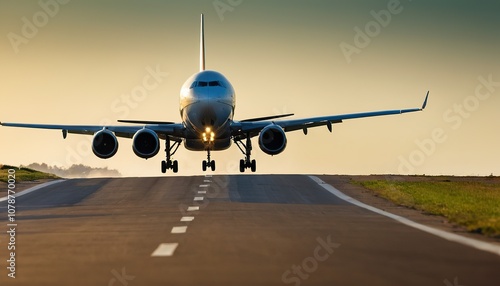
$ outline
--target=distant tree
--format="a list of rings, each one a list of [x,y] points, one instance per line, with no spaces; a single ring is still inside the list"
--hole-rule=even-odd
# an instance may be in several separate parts
[[[38,163],[33,163],[25,167],[32,169],[37,170],[42,172],[51,173],[64,178],[74,178],[103,177],[117,177],[122,175],[118,171],[113,169],[111,170],[106,167],[104,168],[91,168],[93,167],[82,165],[84,164],[73,165],[68,168],[63,168],[56,166],[50,166],[45,163],[40,164]]]

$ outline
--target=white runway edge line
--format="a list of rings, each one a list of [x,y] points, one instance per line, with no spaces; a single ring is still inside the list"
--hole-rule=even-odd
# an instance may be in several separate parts
[[[174,252],[178,245],[178,243],[161,243],[157,248],[151,255],[153,257],[158,257],[171,256],[175,253]]]
[[[56,181],[52,181],[41,184],[17,193],[16,194],[15,196],[16,198],[21,196],[38,190],[51,185],[58,183],[64,182],[66,180],[54,180]],[[8,197],[7,196],[5,197],[0,198],[0,202],[6,201]]]
[[[341,199],[355,205],[366,209],[381,215],[388,217],[406,225],[448,240],[481,250],[489,252],[500,256],[500,246],[493,244],[462,236],[417,223],[408,219],[379,209],[358,201],[346,195],[327,183],[315,176],[308,176],[310,178],[326,190]]]

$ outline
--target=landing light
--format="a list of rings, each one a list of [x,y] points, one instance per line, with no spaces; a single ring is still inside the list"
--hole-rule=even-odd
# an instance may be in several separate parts
[[[208,127],[204,130],[207,132],[202,133],[202,138],[204,142],[211,141],[209,142],[213,142],[215,139],[215,133],[211,131],[212,130]],[[210,137],[208,140],[208,135],[210,135]]]

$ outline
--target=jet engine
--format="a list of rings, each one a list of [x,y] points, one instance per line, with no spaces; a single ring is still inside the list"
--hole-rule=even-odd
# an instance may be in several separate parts
[[[287,142],[286,136],[284,131],[279,125],[271,124],[262,129],[259,136],[259,145],[262,151],[269,155],[276,155],[280,153],[285,149]]]
[[[116,136],[110,131],[105,129],[99,131],[95,133],[92,143],[92,150],[95,155],[100,158],[105,159],[110,158],[115,155],[118,149],[118,142]]]
[[[156,155],[159,151],[160,144],[158,136],[153,130],[148,129],[144,128],[136,132],[133,138],[133,143],[132,147],[135,154],[140,157],[146,159],[150,158]]]

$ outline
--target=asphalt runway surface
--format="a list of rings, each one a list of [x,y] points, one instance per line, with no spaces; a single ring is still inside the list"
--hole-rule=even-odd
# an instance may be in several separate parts
[[[9,269],[7,202],[0,202],[0,285],[108,285],[123,286],[146,285],[441,285],[449,286],[500,285],[500,256],[443,239],[407,226],[388,218],[346,202],[331,194],[307,176],[297,175],[237,175],[184,177],[75,179],[52,185],[19,197],[16,201],[15,254],[15,278],[8,277]],[[334,186],[337,179],[333,176],[321,178]]]

